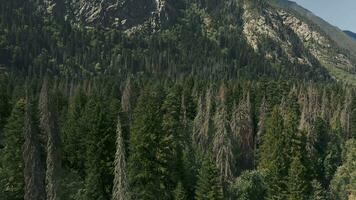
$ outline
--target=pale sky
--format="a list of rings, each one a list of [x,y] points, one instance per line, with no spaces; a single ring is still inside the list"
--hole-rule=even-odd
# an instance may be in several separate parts
[[[342,30],[350,30],[356,33],[356,0],[291,0],[298,3],[298,4],[311,11],[318,16],[329,22],[329,23],[338,27]]]

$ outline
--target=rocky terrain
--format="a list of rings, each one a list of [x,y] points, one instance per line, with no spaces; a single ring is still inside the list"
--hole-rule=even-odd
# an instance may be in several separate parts
[[[343,76],[353,77],[348,74],[356,73],[356,43],[344,33],[296,4],[286,0],[268,0],[269,5],[264,5],[262,9],[257,9],[255,1],[240,0],[236,0],[237,4],[242,8],[243,29],[243,33],[249,44],[255,51],[264,55],[275,64],[283,64],[286,60],[297,65],[302,65],[312,67],[313,65],[320,64],[329,70],[332,76],[339,80]],[[73,0],[60,1],[58,0],[45,0],[45,9],[47,13],[65,19],[78,26],[92,27],[115,28],[125,30],[126,32],[139,31],[146,28],[155,31],[166,28],[173,24],[179,18],[180,14],[185,6],[191,6],[190,2],[169,0],[90,0],[86,1],[82,0],[77,1]],[[233,1],[218,2],[210,0],[201,2],[205,4],[209,13],[207,20],[214,19],[219,10]],[[266,1],[257,1],[257,5],[262,3]]]
[[[267,40],[273,48],[270,48],[263,52],[267,57],[280,63],[280,58],[287,56],[291,62],[312,66],[312,59],[315,58],[325,67],[329,69],[335,78],[339,78],[335,70],[339,71],[354,72],[355,70],[355,63],[349,51],[339,46],[335,40],[315,24],[290,11],[288,8],[279,6],[278,4],[261,11],[257,11],[247,3],[244,10],[244,33],[250,45],[257,51],[261,51],[261,45],[263,45]]]
[[[177,16],[175,9],[170,0],[130,0],[128,1],[122,0],[67,0],[63,1],[57,0],[45,0],[44,3],[46,12],[63,18],[70,21],[74,24],[78,25],[93,26],[98,26],[108,28],[117,28],[125,30],[136,26],[140,26],[144,24],[149,25],[156,29],[167,24],[170,20],[174,20]]]

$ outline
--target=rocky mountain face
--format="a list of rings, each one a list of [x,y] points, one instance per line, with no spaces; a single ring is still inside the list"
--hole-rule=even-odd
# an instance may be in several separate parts
[[[337,79],[341,79],[343,75],[355,72],[356,64],[353,54],[352,49],[344,46],[338,41],[328,32],[324,30],[330,27],[322,27],[292,10],[285,1],[271,1],[270,5],[261,10],[256,10],[253,4],[245,4],[243,17],[244,21],[244,26],[243,31],[249,43],[255,50],[265,54],[265,56],[276,63],[280,63],[282,59],[286,58],[293,63],[306,65],[311,67],[315,65],[315,59],[323,66],[328,69],[333,77]],[[343,34],[341,30],[336,34]],[[328,23],[323,26],[331,26]]]
[[[286,62],[307,67],[312,67],[316,65],[321,65],[329,70],[330,74],[338,80],[346,76],[354,78],[353,75],[356,71],[356,41],[353,41],[341,31],[294,3],[286,0],[231,0],[219,2],[214,0],[187,1],[183,0],[69,0],[44,0],[45,9],[47,13],[62,17],[76,25],[93,26],[101,26],[105,28],[116,28],[124,30],[140,30],[141,27],[150,27],[156,31],[174,23],[179,17],[180,11],[185,7],[189,7],[192,2],[204,5],[209,13],[208,18],[213,19],[217,17],[220,10],[225,9],[233,2],[241,7],[242,13],[242,32],[248,43],[255,51],[263,55],[276,65],[284,65]]]
[[[125,30],[136,26],[140,26],[144,24],[151,26],[156,29],[167,24],[177,18],[177,13],[176,9],[173,5],[174,0],[44,0],[44,4],[46,12],[70,21],[76,25],[80,25],[97,27],[98,26],[108,28],[117,28]]]

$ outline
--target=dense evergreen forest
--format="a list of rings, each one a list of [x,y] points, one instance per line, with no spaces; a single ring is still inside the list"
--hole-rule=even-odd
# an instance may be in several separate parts
[[[356,92],[353,87],[334,80],[315,58],[313,67],[292,64],[286,59],[280,64],[274,63],[252,49],[241,34],[241,6],[233,3],[217,11],[212,9],[206,0],[181,8],[177,21],[168,27],[157,30],[153,27],[148,26],[139,31],[128,32],[100,27],[75,26],[56,16],[45,15],[32,1],[13,0],[0,2],[0,200],[7,200],[130,200],[218,200],[227,199],[250,200],[352,200],[356,197]],[[261,49],[273,48],[273,44],[267,40]],[[214,14],[216,21],[207,22],[205,17]],[[297,51],[304,51],[301,44]]]

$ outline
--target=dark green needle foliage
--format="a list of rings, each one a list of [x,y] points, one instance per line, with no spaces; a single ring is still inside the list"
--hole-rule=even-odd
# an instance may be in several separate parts
[[[59,1],[49,0],[43,1],[5,0],[0,2],[0,200],[181,200],[350,200],[356,197],[355,182],[356,92],[354,85],[343,83],[343,76],[334,77],[318,60],[318,48],[325,44],[325,53],[332,51],[336,56],[324,55],[335,61],[345,53],[345,64],[350,54],[328,42],[328,37],[318,37],[319,45],[314,48],[312,40],[304,38],[293,30],[307,26],[291,27],[285,20],[297,18],[304,24],[303,17],[289,10],[282,11],[269,4],[278,1],[254,0],[167,0],[163,1],[143,0]],[[330,67],[338,66],[336,72],[352,78],[356,70],[349,65],[346,70],[337,62]],[[324,36],[317,25],[310,25],[311,37]],[[258,30],[269,33],[260,35],[249,27],[258,24]]]

